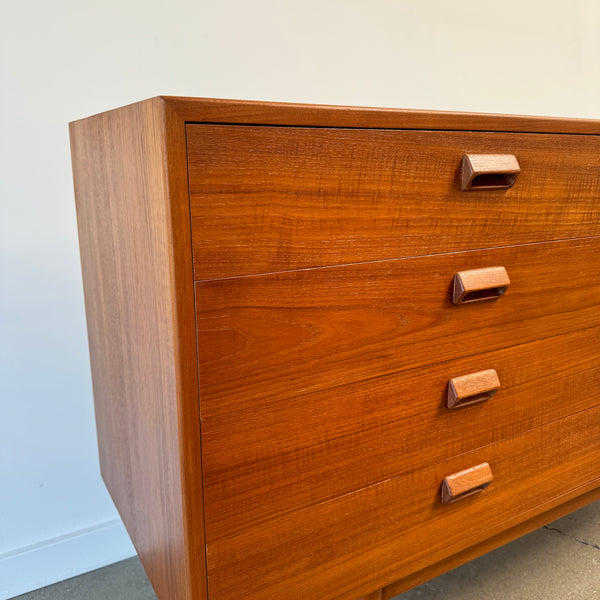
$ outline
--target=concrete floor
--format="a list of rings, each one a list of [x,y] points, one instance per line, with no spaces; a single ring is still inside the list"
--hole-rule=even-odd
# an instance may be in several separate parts
[[[403,594],[397,596],[396,600],[600,600],[600,502],[596,502],[551,524]],[[18,600],[157,600],[137,558],[133,558],[87,574],[18,597]]]

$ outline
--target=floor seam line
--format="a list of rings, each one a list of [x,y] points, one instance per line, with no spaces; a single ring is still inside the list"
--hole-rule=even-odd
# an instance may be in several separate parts
[[[550,531],[554,531],[559,533],[581,544],[600,550],[600,545],[580,539],[555,527],[547,525],[543,527]]]

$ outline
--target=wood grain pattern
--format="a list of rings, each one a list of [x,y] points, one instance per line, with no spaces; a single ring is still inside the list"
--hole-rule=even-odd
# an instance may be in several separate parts
[[[209,543],[291,513],[394,477],[405,476],[447,459],[502,440],[600,404],[600,366],[598,362],[599,327],[582,331],[395,374],[271,403],[244,406],[239,412],[203,419],[203,452],[206,534]],[[502,377],[502,391],[486,404],[450,411],[445,408],[447,380],[453,376],[486,368],[493,367]]]
[[[290,515],[232,537],[208,544],[207,551],[209,585],[213,600],[226,600],[233,586],[246,600],[274,600],[284,596],[292,600],[317,597],[323,600],[352,600],[364,593],[410,574],[595,488],[600,484],[597,465],[600,458],[600,406],[508,440],[476,450],[404,477],[390,479],[379,484]],[[489,462],[494,474],[494,490],[448,506],[439,503],[439,485],[444,475],[481,462]]]
[[[358,600],[382,600],[382,591],[381,589],[377,591],[362,597]]]
[[[239,124],[264,124],[290,126],[323,127],[334,127],[453,130],[479,131],[590,134],[600,134],[600,121],[588,119],[474,113],[442,111],[323,105],[201,98],[192,98],[164,96],[164,100],[170,109],[187,122],[208,122]]]
[[[600,234],[600,211],[597,199],[600,186],[600,136],[564,136],[439,132],[356,130],[200,125],[187,126],[195,274],[199,280],[387,259],[595,235]],[[511,153],[517,155],[522,171],[516,184],[510,190],[464,191],[460,189],[460,166],[465,151]]]
[[[441,500],[442,504],[450,504],[470,497],[485,490],[493,480],[492,472],[488,463],[484,462],[452,474],[445,476],[442,482],[441,493]]]
[[[600,495],[600,369],[598,365],[600,225],[600,121],[190,99],[157,98],[71,124],[73,166],[102,474],[160,600],[228,600],[233,594],[248,600],[385,600],[410,587]],[[513,154],[522,170],[510,190],[460,190],[463,155]],[[454,273],[504,264],[512,280],[509,293],[498,302],[452,305]],[[501,396],[454,412],[446,409],[447,382],[462,375],[494,369],[502,380]],[[495,481],[485,493],[444,507],[440,501],[441,479],[487,461]]]
[[[454,275],[453,298],[453,304],[463,304],[481,301],[495,300],[503,295],[510,284],[510,280],[504,267],[488,267],[484,268],[458,272]]]
[[[461,190],[486,189],[506,189],[513,186],[520,171],[520,167],[518,161],[514,155],[508,154],[467,154],[463,156],[461,171]]]
[[[192,271],[187,200],[184,124],[156,99],[71,124],[72,157],[101,468],[103,476],[159,598],[206,599],[201,479],[199,475],[200,449]]]
[[[373,263],[196,283],[202,415],[207,417],[269,402],[277,402],[306,393],[370,379],[432,363],[504,347],[600,324],[600,279],[597,268],[600,260],[600,238],[587,239]],[[500,301],[452,305],[452,282],[455,271],[503,264],[511,275],[511,290]]]
[[[517,525],[506,529],[464,550],[451,555],[445,559],[413,573],[391,584],[385,586],[382,590],[382,600],[390,600],[396,596],[416,586],[442,574],[517,538],[527,534],[538,528],[581,508],[594,501],[600,500],[600,488],[596,488],[564,502],[546,511],[541,512]]]
[[[500,382],[497,373],[494,369],[488,369],[474,373],[471,373],[452,378],[448,383],[448,392],[446,406],[448,409],[459,408],[463,408],[479,402],[490,400],[496,393],[500,387]]]

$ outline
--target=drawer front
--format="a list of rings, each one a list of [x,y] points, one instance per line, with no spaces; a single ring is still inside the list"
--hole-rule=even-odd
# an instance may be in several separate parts
[[[600,406],[533,430],[525,434],[470,452],[416,472],[389,480],[214,542],[207,544],[208,581],[211,598],[218,600],[230,598],[232,589],[247,600],[274,600],[284,597],[293,600],[304,600],[309,598],[351,600],[379,586],[388,584],[458,552],[600,485]],[[493,482],[481,493],[449,505],[440,504],[440,489],[443,478],[484,462],[489,463],[493,476]]]
[[[600,327],[521,345],[298,397],[276,403],[203,420],[202,431],[206,540],[211,542],[284,515],[378,483],[394,477],[404,476],[446,459],[514,436],[600,404]],[[449,379],[494,368],[500,381],[499,391],[484,403],[448,410],[446,404]]]
[[[600,238],[584,239],[398,260],[197,283],[196,290],[201,411],[203,418],[276,403],[305,394],[381,377],[441,361],[467,356],[600,325],[600,272]],[[457,271],[504,265],[511,280],[507,293],[498,299],[458,305],[452,304],[453,278]]]
[[[600,186],[600,136],[459,132],[237,126],[192,124],[187,129],[195,277],[199,280],[404,257],[596,235],[600,232],[598,193]],[[464,154],[500,154],[516,156],[521,171],[514,185],[507,190],[461,191],[461,165]]]

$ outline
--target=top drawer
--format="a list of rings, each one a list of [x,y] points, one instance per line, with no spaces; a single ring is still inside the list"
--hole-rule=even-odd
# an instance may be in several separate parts
[[[600,234],[600,136],[585,135],[461,132],[190,124],[187,131],[195,278],[200,280],[473,249],[596,235]],[[511,154],[517,157],[522,172],[511,189],[462,191],[459,175],[464,154]]]

